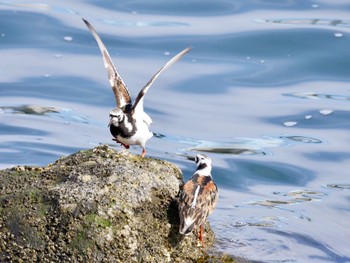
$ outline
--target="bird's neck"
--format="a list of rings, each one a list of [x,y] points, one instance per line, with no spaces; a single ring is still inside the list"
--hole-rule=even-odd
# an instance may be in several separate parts
[[[211,178],[211,172],[212,168],[211,166],[204,163],[200,164],[199,164],[195,173],[196,174],[206,176],[210,176]]]

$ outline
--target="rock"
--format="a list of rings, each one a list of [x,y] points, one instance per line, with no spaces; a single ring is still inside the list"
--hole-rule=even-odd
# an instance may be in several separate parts
[[[180,186],[183,182],[181,171],[174,165],[165,161],[131,155],[127,152],[119,153],[107,146],[100,146],[90,150],[82,151],[61,159],[46,167],[17,167],[0,171],[0,262],[30,262],[40,260],[40,262],[206,262],[209,257],[205,249],[199,247],[197,239],[193,234],[185,238],[178,233],[179,222],[176,199]],[[214,243],[214,237],[207,223],[205,239],[208,248]]]

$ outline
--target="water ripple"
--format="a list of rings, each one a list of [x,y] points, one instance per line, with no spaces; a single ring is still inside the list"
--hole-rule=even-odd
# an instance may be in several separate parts
[[[274,192],[275,195],[281,196],[281,198],[272,200],[270,200],[252,201],[248,203],[252,205],[257,205],[271,207],[279,207],[285,205],[297,204],[305,202],[316,201],[321,201],[324,196],[326,196],[326,194],[322,192],[310,190],[303,189],[301,190],[296,190],[288,192],[289,193]]]
[[[43,3],[15,3],[8,1],[3,1],[0,5],[4,6],[4,7],[27,8],[25,9],[41,10],[46,11],[53,10],[53,11],[65,13],[73,15],[77,15],[80,13],[73,9],[65,7],[58,6],[45,4]]]
[[[300,25],[305,25],[310,26],[308,25],[319,26],[337,27],[344,28],[350,28],[350,20],[332,19],[319,19],[315,18],[317,19],[259,19],[255,20],[255,22],[260,23],[268,23],[279,24]]]
[[[69,122],[74,121],[72,122],[84,123],[88,124],[90,122],[87,118],[73,114],[71,109],[65,109],[51,106],[31,105],[22,105],[18,106],[0,106],[0,111],[1,109],[2,113],[9,114],[18,114],[39,115],[46,115],[61,118]],[[56,115],[51,115],[51,114],[55,114]]]
[[[60,111],[60,109],[56,107],[49,106],[31,105],[22,105],[20,106],[1,106],[0,109],[5,113],[23,114],[42,115],[50,113],[59,113]]]
[[[333,248],[324,243],[321,242],[306,234],[302,234],[295,232],[277,230],[277,229],[266,228],[265,231],[266,231],[272,234],[278,235],[285,238],[292,239],[302,244],[321,251],[323,252],[324,256],[320,256],[316,255],[314,256],[310,256],[310,262],[313,262],[315,260],[331,262],[348,262],[350,261],[350,257],[344,256],[335,252]]]
[[[269,148],[286,146],[290,146],[295,144],[304,143],[310,143],[315,144],[322,143],[322,140],[306,136],[292,135],[263,136],[262,138],[237,138],[230,141],[224,142],[220,142],[205,140],[187,138],[176,136],[166,135],[155,133],[155,137],[178,143],[191,145],[192,147],[180,149],[181,152],[194,151],[204,152],[211,153],[230,154],[237,155],[272,155],[272,153],[264,148]]]
[[[173,21],[157,21],[153,22],[139,21],[133,20],[107,19],[103,19],[101,20],[107,24],[119,26],[128,27],[160,27],[179,26],[189,26],[189,24],[181,22]]]
[[[326,187],[331,188],[343,189],[350,190],[350,184],[327,184]]]
[[[39,140],[35,142],[26,141],[28,142],[18,141],[10,141],[1,143],[0,152],[0,167],[3,166],[23,164],[28,165],[37,164],[35,159],[33,164],[31,156],[35,155],[40,157],[42,163],[49,163],[68,152],[75,152],[82,149],[74,146],[64,146],[60,144],[48,143]]]
[[[303,113],[301,113],[296,116],[280,116],[271,118],[267,118],[268,121],[272,123],[280,123],[287,127],[292,128],[296,126],[299,128],[311,128],[315,129],[319,128],[328,129],[348,129],[350,126],[350,111],[343,110],[322,109],[312,112],[308,111]]]
[[[346,101],[350,101],[350,95],[344,95],[330,94],[326,94],[310,92],[304,92],[300,93],[287,93],[283,95],[288,96],[306,99],[326,99],[337,100]]]

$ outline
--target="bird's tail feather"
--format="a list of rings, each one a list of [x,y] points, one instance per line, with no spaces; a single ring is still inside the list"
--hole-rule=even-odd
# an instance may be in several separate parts
[[[186,235],[190,234],[193,230],[195,225],[195,222],[193,222],[190,224],[186,224],[184,220],[183,222],[180,223],[180,227],[179,230],[180,234]]]
[[[180,228],[180,234],[185,235],[187,235],[191,233],[193,229],[193,225],[192,225],[188,227],[187,226],[183,228]]]

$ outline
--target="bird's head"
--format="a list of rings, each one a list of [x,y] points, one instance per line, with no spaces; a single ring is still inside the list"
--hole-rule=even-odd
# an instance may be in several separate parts
[[[203,154],[197,154],[195,158],[195,162],[197,167],[197,171],[206,171],[210,174],[212,166],[212,162],[210,158],[207,155]]]
[[[109,125],[110,127],[113,123],[114,126],[119,126],[119,122],[120,124],[123,120],[125,115],[123,111],[122,110],[118,108],[115,108],[111,110],[109,114],[110,119],[108,127]]]

